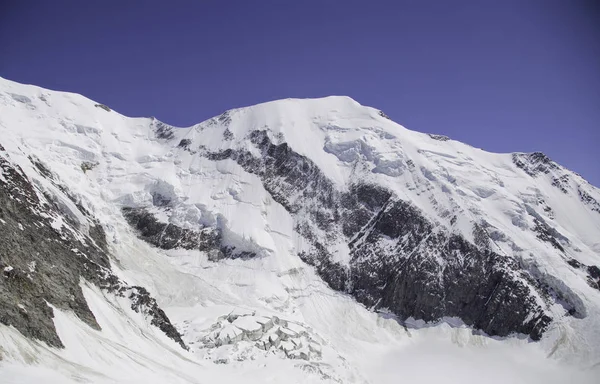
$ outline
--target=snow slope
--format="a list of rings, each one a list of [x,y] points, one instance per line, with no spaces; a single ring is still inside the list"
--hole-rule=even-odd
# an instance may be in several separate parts
[[[585,270],[573,268],[569,259],[586,266],[600,265],[600,191],[577,175],[548,160],[524,154],[492,154],[443,137],[410,131],[386,118],[381,112],[344,97],[304,100],[289,99],[238,109],[191,127],[174,129],[152,118],[131,118],[97,107],[96,103],[79,95],[45,90],[0,79],[0,144],[39,189],[50,190],[49,181],[37,172],[29,157],[34,156],[50,168],[105,229],[111,252],[113,271],[125,281],[148,288],[171,319],[190,349],[186,352],[121,299],[82,281],[83,293],[102,330],[94,330],[67,311],[55,310],[54,324],[66,348],[59,350],[22,336],[13,327],[0,325],[0,376],[14,382],[140,382],[299,382],[387,383],[402,378],[422,383],[443,379],[452,382],[595,382],[600,360],[600,291],[590,286]],[[296,229],[296,218],[266,190],[260,175],[249,172],[231,158],[211,159],[209,155],[231,150],[247,152],[259,158],[263,155],[248,137],[252,132],[264,130],[272,143],[287,143],[296,153],[311,160],[339,192],[347,191],[356,180],[382,186],[415,206],[437,226],[475,242],[472,226],[483,218],[498,235],[490,246],[499,255],[516,255],[523,266],[537,274],[576,309],[580,316],[568,316],[558,301],[549,307],[554,319],[540,342],[534,343],[523,337],[491,338],[474,332],[454,317],[433,325],[410,319],[403,327],[393,316],[368,310],[346,294],[332,290],[297,254],[312,247]],[[186,229],[219,228],[225,245],[256,255],[212,261],[207,252],[182,249],[160,249],[141,240],[122,215],[122,207],[146,208],[161,221]],[[330,246],[336,264],[349,266],[352,255],[347,243],[332,234]],[[542,241],[533,229],[537,220],[552,224],[562,252],[552,242]],[[273,323],[275,328],[260,330],[260,321]],[[270,344],[264,349],[257,348],[255,337]],[[308,358],[290,359],[303,352]],[[77,207],[69,212],[78,217]]]

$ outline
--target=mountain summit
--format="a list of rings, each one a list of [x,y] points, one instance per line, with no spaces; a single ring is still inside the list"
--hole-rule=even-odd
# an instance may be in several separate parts
[[[384,382],[359,362],[357,350],[383,353],[383,344],[395,349],[411,332],[424,338],[430,328],[469,345],[495,343],[540,352],[560,362],[589,367],[600,360],[600,190],[539,152],[496,155],[442,136],[411,131],[394,122],[381,111],[340,96],[312,99],[288,99],[235,109],[188,128],[176,128],[152,118],[130,118],[79,95],[45,90],[0,79],[0,272],[0,360],[0,370],[34,377],[49,369],[58,381],[78,378],[102,382],[139,380],[143,376],[156,380],[186,382],[219,380],[284,381],[290,371],[311,382]],[[273,367],[267,373],[255,371],[262,364]],[[37,374],[29,367],[35,355]]]

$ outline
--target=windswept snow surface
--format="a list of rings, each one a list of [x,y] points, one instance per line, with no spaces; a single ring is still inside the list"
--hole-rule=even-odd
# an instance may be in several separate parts
[[[517,383],[595,383],[600,375],[600,291],[590,287],[582,275],[570,268],[550,244],[541,243],[527,227],[534,225],[528,206],[569,241],[563,244],[567,256],[587,265],[600,265],[600,212],[580,203],[581,192],[600,202],[600,192],[576,174],[561,168],[534,178],[514,165],[513,155],[489,153],[455,141],[410,131],[346,96],[307,100],[288,99],[230,111],[220,116],[188,128],[173,129],[151,118],[131,118],[95,106],[94,102],[79,95],[47,90],[0,79],[0,143],[34,183],[42,188],[52,188],[34,169],[27,156],[33,156],[48,166],[105,228],[112,254],[114,271],[127,282],[148,288],[191,348],[186,352],[118,297],[81,282],[86,299],[102,330],[93,330],[70,313],[56,309],[54,322],[65,349],[59,350],[26,338],[13,328],[0,325],[0,376],[2,383],[167,383],[280,383],[394,383],[398,382]],[[496,241],[494,250],[501,254],[520,252],[522,262],[551,277],[554,284],[578,299],[585,318],[558,318],[538,344],[517,336],[498,340],[477,334],[454,318],[438,324],[410,323],[404,328],[391,316],[371,312],[346,295],[332,290],[297,255],[307,244],[294,230],[292,216],[268,194],[257,176],[246,172],[232,160],[213,161],[196,153],[201,150],[216,152],[231,148],[257,152],[246,137],[251,131],[263,129],[274,143],[285,142],[298,153],[311,159],[341,191],[359,177],[383,185],[420,208],[432,221],[472,240],[471,223],[480,215],[501,234],[509,234],[510,242]],[[225,243],[256,253],[256,258],[210,261],[204,252],[179,249],[160,250],[139,239],[120,213],[122,207],[152,207],[157,218],[185,228],[196,229],[205,224],[221,227]],[[348,262],[349,250],[341,243],[334,256],[339,263]],[[560,184],[567,192],[553,185],[555,173],[569,174]],[[311,354],[308,359],[285,357],[288,350]],[[167,199],[172,208],[167,215],[155,199]],[[172,138],[156,137],[159,126],[172,133]],[[264,349],[256,348],[253,337],[271,343]],[[244,331],[250,336],[234,341]],[[82,171],[84,161],[91,169]]]

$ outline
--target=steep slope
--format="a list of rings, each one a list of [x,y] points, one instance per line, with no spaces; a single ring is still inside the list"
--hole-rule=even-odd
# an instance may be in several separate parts
[[[63,345],[54,328],[52,306],[72,311],[83,321],[95,329],[99,328],[93,313],[89,309],[80,286],[81,278],[119,296],[129,298],[133,311],[146,313],[154,324],[183,347],[187,348],[163,311],[143,287],[131,286],[121,280],[111,272],[104,230],[85,209],[44,165],[30,157],[31,165],[35,166],[40,175],[48,184],[33,185],[19,166],[12,163],[4,148],[0,146],[1,189],[0,194],[0,219],[3,225],[0,237],[2,259],[0,265],[3,272],[0,316],[3,323],[13,326],[25,335],[47,342],[51,346],[62,347]]]
[[[259,177],[266,191],[292,215],[299,245],[296,251],[303,260],[312,265],[332,288],[350,293],[370,308],[389,310],[403,319],[410,317],[431,321],[447,316],[456,317],[491,335],[506,336],[514,332],[527,334],[537,341],[551,321],[566,316],[586,319],[588,310],[581,295],[595,297],[597,284],[593,272],[598,259],[598,237],[600,221],[597,210],[598,191],[582,179],[538,153],[505,155],[490,154],[438,136],[411,132],[387,120],[380,112],[362,106],[348,98],[333,97],[323,100],[286,100],[228,112],[212,120],[165,138],[185,152],[177,156],[188,169],[207,160],[224,164],[231,160],[247,172]]]
[[[346,340],[332,324],[343,321],[355,341],[366,331],[370,342],[382,343],[404,332],[392,323],[414,328],[443,321],[456,327],[460,335],[471,328],[490,336],[523,336],[540,341],[540,350],[563,359],[593,366],[600,359],[600,289],[600,191],[542,154],[492,154],[440,136],[412,132],[389,120],[383,113],[341,96],[312,100],[283,100],[230,111],[192,127],[176,129],[154,119],[131,119],[78,95],[50,91],[0,80],[0,115],[4,232],[1,262],[6,277],[0,283],[2,306],[0,322],[54,347],[66,344],[51,320],[54,312],[73,311],[81,320],[104,333],[114,319],[102,323],[88,301],[125,303],[142,315],[120,310],[113,316],[135,319],[141,316],[157,329],[157,341],[166,335],[198,356],[215,362],[240,364],[242,372],[260,351],[306,361],[300,367],[320,380],[362,382],[361,372],[345,362],[359,343]],[[342,294],[347,294],[371,311],[362,309]],[[19,353],[12,351],[6,355],[18,360]],[[38,275],[26,275],[31,267]],[[321,284],[317,274],[333,291]]]

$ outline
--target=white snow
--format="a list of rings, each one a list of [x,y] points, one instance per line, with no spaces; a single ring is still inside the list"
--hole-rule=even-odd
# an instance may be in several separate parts
[[[570,190],[567,195],[552,185],[553,174],[543,174],[534,179],[512,164],[511,154],[492,154],[452,140],[440,141],[405,128],[380,116],[378,111],[344,96],[310,100],[289,99],[228,111],[228,126],[215,118],[188,128],[175,129],[172,141],[158,140],[153,132],[154,119],[130,118],[95,107],[95,102],[75,94],[51,91],[0,79],[0,142],[9,155],[40,188],[60,195],[48,180],[39,175],[27,157],[32,154],[47,165],[104,227],[117,262],[112,264],[118,275],[131,284],[143,285],[153,294],[191,347],[187,353],[142,316],[132,311],[127,302],[83,284],[85,296],[103,331],[93,330],[70,313],[54,308],[56,328],[66,348],[60,351],[22,337],[14,328],[0,325],[0,376],[3,382],[108,382],[181,383],[236,382],[361,383],[430,382],[593,383],[600,374],[600,295],[562,259],[571,257],[587,265],[600,265],[600,215],[582,204],[577,193],[578,186],[600,202],[600,192],[570,171]],[[264,191],[261,181],[231,160],[211,161],[177,146],[182,139],[189,139],[193,150],[202,145],[211,152],[234,148],[257,152],[246,136],[255,129],[265,129],[273,142],[287,142],[293,150],[310,158],[341,191],[358,179],[379,183],[424,211],[431,220],[471,239],[472,224],[483,218],[515,244],[499,241],[493,245],[500,254],[517,254],[524,264],[532,265],[579,298],[588,315],[584,319],[560,318],[538,344],[515,338],[497,340],[472,334],[471,330],[451,320],[437,325],[419,324],[417,329],[404,329],[392,317],[372,313],[345,295],[332,291],[296,255],[306,247],[305,240],[293,230],[294,219]],[[121,216],[120,206],[151,206],[157,193],[173,203],[169,214],[157,207],[153,212],[161,219],[190,229],[203,225],[219,225],[227,243],[258,253],[256,259],[209,261],[205,253],[181,250],[161,251],[139,240]],[[244,314],[220,331],[219,337],[234,339],[244,330],[259,330],[262,320],[277,317],[288,321],[282,332],[307,333],[320,340],[322,361],[295,360],[259,351],[243,339],[213,353],[197,348],[199,336],[219,318],[233,313]],[[563,257],[523,228],[534,225],[523,201],[570,241]],[[69,199],[62,199],[63,211],[85,228],[86,220]],[[333,250],[337,262],[348,263],[349,249],[341,242]],[[91,171],[82,172],[82,162],[98,163]],[[53,227],[61,231],[63,218],[54,218]],[[553,219],[543,210],[543,203],[552,208]],[[232,134],[232,140],[223,140],[226,129]]]

